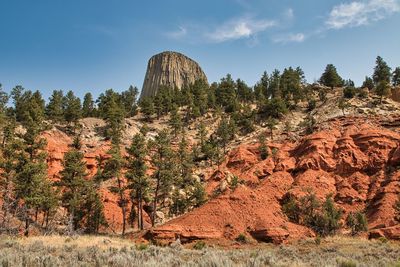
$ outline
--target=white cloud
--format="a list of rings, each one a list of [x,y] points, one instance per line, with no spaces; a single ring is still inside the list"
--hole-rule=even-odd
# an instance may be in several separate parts
[[[171,38],[174,39],[180,39],[186,36],[187,35],[187,31],[186,27],[182,26],[179,26],[178,30],[170,32],[167,32],[166,35]]]
[[[241,19],[233,20],[229,21],[219,26],[213,31],[205,34],[206,38],[213,42],[221,43],[227,41],[253,37],[259,33],[264,31],[271,27],[276,26],[277,23],[275,21],[262,19],[258,20],[250,18],[239,18]]]
[[[284,13],[284,17],[289,20],[290,20],[294,18],[294,10],[292,8],[288,8]]]
[[[277,36],[272,39],[274,43],[286,43],[295,42],[299,43],[304,41],[306,38],[306,36],[302,33],[288,33],[290,34],[281,35]]]
[[[348,3],[338,5],[333,7],[326,22],[327,27],[331,29],[339,29],[347,27],[355,27],[369,24],[369,23],[383,19],[386,16],[400,11],[400,6],[398,0],[369,0],[365,1],[355,1]]]

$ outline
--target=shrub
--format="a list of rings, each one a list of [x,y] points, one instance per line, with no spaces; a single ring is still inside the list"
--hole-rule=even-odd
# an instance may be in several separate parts
[[[314,99],[310,99],[308,102],[307,111],[311,111],[315,109],[316,107],[316,100]]]
[[[137,244],[136,247],[137,250],[142,251],[148,249],[148,245],[144,243],[139,243],[141,244]]]
[[[356,262],[355,262],[351,260],[341,260],[343,261],[338,261],[338,266],[341,267],[355,267],[357,266]]]
[[[322,240],[323,239],[319,236],[318,235],[315,239],[315,243],[316,245],[320,245]]]
[[[199,250],[203,250],[206,246],[206,243],[204,241],[200,240],[201,241],[197,241],[193,247],[193,249]]]
[[[298,204],[295,199],[292,195],[288,195],[290,196],[285,199],[284,200],[284,204],[282,205],[282,209],[283,213],[287,216],[289,220],[295,223],[299,223],[301,214],[301,210]]]
[[[235,240],[238,242],[243,243],[247,243],[247,238],[245,234],[242,233],[237,236]]]
[[[346,86],[348,87],[344,88],[343,92],[343,96],[346,98],[353,98],[356,94],[356,88],[355,88],[351,86]]]
[[[366,232],[368,229],[368,224],[367,219],[364,213],[360,212],[356,212],[355,214],[351,212],[347,217],[346,221],[346,225],[351,229],[352,235],[353,235],[357,234],[361,232]]]
[[[395,221],[396,219],[399,223],[400,221],[400,195],[399,193],[398,199],[395,203],[394,207],[395,211]]]

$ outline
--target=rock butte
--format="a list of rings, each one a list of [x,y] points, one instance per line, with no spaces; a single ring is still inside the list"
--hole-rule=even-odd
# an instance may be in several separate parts
[[[197,62],[180,53],[167,51],[153,56],[149,60],[147,69],[141,93],[141,98],[146,97],[153,96],[156,94],[160,87],[165,86],[181,89],[182,87],[193,83],[197,80],[202,79],[207,82],[207,77]]]

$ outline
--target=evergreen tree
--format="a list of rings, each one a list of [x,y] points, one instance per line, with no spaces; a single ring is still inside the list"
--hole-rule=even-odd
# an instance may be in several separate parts
[[[128,154],[127,171],[126,176],[129,184],[129,188],[133,190],[132,198],[132,204],[135,198],[137,202],[137,210],[138,228],[143,231],[143,203],[145,198],[148,193],[150,187],[150,183],[149,178],[146,173],[147,169],[146,162],[146,157],[148,153],[147,145],[144,136],[140,134],[136,134],[133,138],[130,148],[127,150]]]
[[[396,67],[396,68],[393,73],[393,77],[392,82],[393,86],[399,86],[400,84],[400,67]]]
[[[281,77],[279,70],[275,69],[270,77],[269,85],[268,90],[268,95],[272,98],[276,98],[280,96],[279,90],[280,86],[280,75]]]
[[[170,145],[171,141],[167,132],[164,130],[159,132],[154,141],[150,144],[153,152],[151,156],[152,161],[151,162],[155,169],[155,170],[152,176],[154,183],[153,208],[151,216],[152,225],[154,226],[156,222],[156,213],[158,208],[158,204],[161,198],[165,198],[170,192],[174,177],[176,177],[176,165],[174,159],[174,153]]]
[[[335,87],[339,87],[343,85],[343,80],[339,75],[337,72],[336,67],[332,64],[328,64],[325,69],[324,73],[321,76],[319,82],[324,85],[332,88],[333,89]]]
[[[216,103],[225,109],[226,112],[232,112],[237,110],[238,108],[237,96],[236,89],[236,85],[229,73],[225,78],[222,78],[220,84],[219,82],[218,88],[215,92],[216,96]]]
[[[122,100],[120,95],[111,89],[110,89],[105,92],[105,94],[100,96],[99,107],[99,111],[101,115],[105,120],[107,124],[106,137],[110,139],[113,144],[119,144],[121,141],[124,123],[125,111]]]
[[[240,79],[237,79],[236,83],[237,85],[237,92],[239,101],[247,103],[251,102],[253,99],[253,93],[251,89],[245,82]]]
[[[169,123],[172,128],[174,136],[176,137],[178,133],[182,128],[182,118],[180,114],[179,113],[178,107],[175,104],[171,112],[170,117]]]
[[[384,80],[383,80],[379,82],[376,87],[376,93],[379,97],[380,95],[380,103],[382,103],[383,97],[388,95],[390,92],[390,86],[388,82]]]
[[[271,117],[269,118],[268,118],[267,122],[267,126],[270,131],[270,137],[272,141],[273,138],[273,132],[276,128],[276,126],[278,123],[279,122],[275,119]]]
[[[62,201],[63,205],[67,210],[69,214],[70,233],[76,231],[81,225],[83,217],[80,213],[81,208],[85,198],[85,190],[87,177],[86,166],[83,153],[79,151],[79,142],[77,142],[71,150],[64,154],[63,169],[60,173],[61,178],[57,185],[62,187]]]
[[[226,154],[226,147],[229,141],[233,139],[235,135],[236,129],[236,125],[234,121],[235,120],[230,119],[230,120],[225,116],[223,116],[217,127],[216,134],[217,135],[219,144],[222,145],[223,149],[223,153]]]
[[[63,102],[64,108],[64,118],[67,123],[76,127],[77,124],[82,115],[81,108],[81,102],[79,98],[75,96],[73,92],[72,91],[68,91],[68,92],[64,98]]]
[[[190,91],[192,95],[192,98],[196,100],[193,103],[196,108],[200,114],[200,115],[204,115],[206,112],[208,108],[208,95],[207,93],[209,89],[209,87],[206,81],[202,80],[196,80],[190,87]]]
[[[64,98],[62,90],[54,90],[51,97],[49,98],[49,102],[46,107],[45,111],[47,118],[53,121],[54,122],[62,122],[64,118],[64,114],[63,99]]]
[[[272,98],[274,99],[269,99],[259,105],[258,109],[258,113],[264,118],[272,117],[273,118],[278,119],[288,112],[287,106],[286,105],[283,100],[282,100],[278,98]]]
[[[94,117],[95,115],[95,106],[92,94],[89,92],[85,94],[82,106],[82,116],[85,118],[90,117]]]
[[[137,87],[130,86],[128,90],[123,92],[122,91],[121,97],[122,95],[122,100],[124,104],[124,108],[126,112],[126,116],[132,117],[136,115],[137,111],[137,98],[139,91]]]
[[[261,90],[262,94],[267,98],[273,97],[272,96],[269,91],[269,77],[266,71],[264,71],[260,80],[258,83],[259,87],[259,90]]]
[[[382,57],[378,56],[376,59],[376,65],[374,69],[373,78],[373,80],[375,84],[375,86],[378,86],[380,84],[390,84],[391,76],[391,69],[383,59]]]
[[[369,88],[367,89],[372,90],[374,87],[374,83],[372,79],[373,78],[371,78],[367,76],[366,76],[364,81],[362,85],[362,88]]]
[[[113,184],[109,188],[112,193],[118,196],[119,200],[118,201],[118,205],[121,209],[122,217],[122,235],[125,235],[126,228],[127,210],[128,199],[126,197],[126,193],[127,189],[126,183],[122,176],[122,169],[124,165],[124,161],[122,157],[120,148],[119,143],[115,143],[107,153],[109,157],[106,161],[104,166],[102,175],[102,179],[107,180],[115,179]]]
[[[154,104],[152,99],[148,97],[146,97],[142,99],[141,100],[139,103],[140,109],[142,113],[147,121],[150,121],[153,114],[155,114],[156,111],[155,110]]]
[[[287,103],[291,102],[289,101],[294,101],[295,105],[301,100],[303,96],[302,93],[302,81],[303,73],[301,69],[299,68],[293,69],[292,67],[288,67],[290,68],[284,70],[280,78],[280,84],[279,82],[280,87],[279,89],[281,96],[285,101]]]

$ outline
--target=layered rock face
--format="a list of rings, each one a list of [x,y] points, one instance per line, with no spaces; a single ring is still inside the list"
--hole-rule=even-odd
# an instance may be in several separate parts
[[[182,240],[209,239],[234,239],[243,233],[252,237],[258,241],[280,243],[295,239],[315,236],[314,232],[307,227],[290,222],[282,211],[282,200],[290,196],[299,199],[311,190],[322,202],[328,194],[332,194],[336,205],[344,210],[343,222],[349,212],[362,211],[367,215],[370,237],[385,236],[392,239],[400,239],[400,222],[396,221],[394,205],[400,193],[400,136],[398,132],[386,129],[373,122],[366,122],[364,118],[343,118],[331,120],[324,129],[307,136],[298,142],[269,143],[269,157],[264,160],[260,159],[258,144],[243,144],[231,152],[219,170],[207,179],[207,192],[211,195],[218,191],[223,193],[201,207],[152,230],[150,236],[161,241],[167,242],[178,237]],[[244,183],[233,190],[229,189],[229,180],[235,176],[239,177]]]
[[[197,80],[204,79],[207,83],[207,78],[198,63],[182,54],[175,52],[164,52],[151,57],[149,61],[141,93],[141,98],[155,95],[161,86],[175,87],[179,89],[186,85],[192,84]]]

